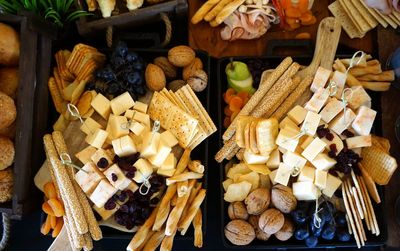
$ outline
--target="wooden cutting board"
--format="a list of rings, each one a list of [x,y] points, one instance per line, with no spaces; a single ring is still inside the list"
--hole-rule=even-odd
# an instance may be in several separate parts
[[[255,56],[266,55],[269,42],[272,40],[277,40],[281,39],[288,40],[294,39],[297,34],[303,32],[309,32],[312,37],[312,41],[315,42],[319,22],[324,18],[331,15],[328,9],[328,5],[333,0],[322,0],[314,1],[313,12],[319,21],[316,24],[300,28],[298,30],[291,32],[281,30],[278,25],[274,25],[265,35],[258,39],[254,40],[241,40],[230,42],[222,40],[220,36],[220,31],[221,27],[212,27],[207,23],[203,21],[198,24],[194,25],[190,23],[190,19],[198,9],[206,0],[189,0],[188,29],[189,45],[194,48],[206,51],[212,56],[218,58],[229,56]],[[340,43],[345,46],[370,53],[373,51],[373,35],[375,31],[370,31],[363,39],[350,39],[344,31],[341,35]],[[295,55],[304,54],[304,51],[297,49],[284,48],[276,53],[280,55]]]

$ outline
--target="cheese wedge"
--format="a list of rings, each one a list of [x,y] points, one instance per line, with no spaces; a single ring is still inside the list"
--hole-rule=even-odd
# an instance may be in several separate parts
[[[147,127],[149,128],[151,127],[150,122],[150,116],[147,114],[139,112],[135,112],[133,116],[133,120],[135,120],[143,124]]]
[[[160,168],[162,169],[169,170],[174,169],[176,168],[177,160],[173,153],[170,153],[167,158],[161,166]]]
[[[271,172],[269,175],[270,180],[272,184],[272,185],[276,185],[277,183],[276,181],[275,183],[275,178],[277,174],[278,170],[279,169],[276,169],[272,171]]]
[[[161,141],[162,141],[167,145],[172,148],[178,144],[178,140],[177,139],[170,131],[167,130],[161,133]]]
[[[151,164],[157,167],[161,167],[161,166],[167,158],[169,154],[170,154],[172,149],[163,141],[160,141],[157,149],[157,153],[149,158],[148,160],[149,160]]]
[[[250,150],[246,149],[244,153],[244,159],[245,163],[252,165],[261,164],[266,164],[269,158],[269,156],[261,155],[252,153]]]
[[[302,153],[302,157],[303,156],[310,162],[314,160],[317,155],[324,151],[325,147],[326,147],[326,143],[317,137],[312,141]]]
[[[281,161],[281,158],[279,149],[274,149],[276,150],[272,151],[266,164],[269,169],[274,169],[278,168]]]
[[[93,162],[87,162],[75,175],[75,180],[77,183],[85,193],[85,194],[90,195],[95,189],[101,180],[105,178],[102,172],[97,168]]]
[[[280,163],[279,167],[277,170],[276,176],[274,178],[274,182],[282,185],[287,186],[289,179],[293,170],[294,169],[290,167],[284,163]]]
[[[147,113],[148,105],[144,103],[138,101],[133,105],[133,109],[140,112],[145,113]]]
[[[148,160],[141,158],[140,158],[133,165],[137,170],[133,179],[136,183],[141,183],[150,176],[153,172],[153,167]]]
[[[357,134],[367,136],[365,135],[369,135],[375,119],[377,112],[365,106],[361,106],[358,111],[356,116],[352,124],[352,127]]]
[[[96,148],[102,148],[102,147],[106,140],[108,136],[108,132],[105,132],[107,131],[101,129],[97,129],[93,134],[90,134],[86,136],[85,141],[90,145]]]
[[[86,164],[86,163],[91,161],[91,157],[97,150],[98,149],[92,146],[88,146],[81,151],[75,154],[75,156],[82,164]]]
[[[109,135],[111,140],[114,139],[119,138],[121,137],[129,134],[129,127],[127,118],[124,116],[117,116],[113,114],[110,114],[109,119],[107,125],[107,131],[108,131],[110,135]]]
[[[313,81],[310,88],[312,92],[316,92],[318,89],[323,88],[324,88],[331,74],[331,70],[326,69],[320,66],[317,70],[314,77]]]
[[[298,125],[302,123],[304,120],[307,114],[307,110],[304,108],[298,105],[297,104],[290,112],[289,110],[288,116],[294,123]]]
[[[337,162],[326,154],[322,153],[320,153],[315,157],[313,161],[311,161],[312,165],[316,168],[322,170],[328,170],[334,166]]]
[[[300,146],[303,150],[307,148],[309,145],[314,139],[313,137],[307,135],[306,137],[302,137],[300,144]]]
[[[172,177],[174,174],[176,170],[177,169],[163,169],[159,168],[157,171],[157,174],[161,175],[165,177]]]
[[[95,111],[99,114],[105,119],[107,120],[111,112],[111,109],[110,100],[109,100],[104,96],[100,93],[98,94],[97,94],[95,98],[92,100],[91,105]]]
[[[351,88],[352,90],[352,94],[351,94],[349,99],[348,100],[348,104],[351,109],[356,110],[360,107],[362,106],[371,107],[371,98],[362,86],[355,86]]]
[[[328,173],[327,171],[319,170],[321,169],[316,169],[315,172],[315,179],[314,184],[321,190],[326,188],[327,182],[327,177]]]
[[[146,131],[146,127],[142,124],[140,122],[132,121],[130,123],[129,130],[133,132],[134,134],[138,136],[142,134],[142,133]]]
[[[119,210],[120,209],[120,205],[118,204],[116,204],[115,208],[111,210],[107,210],[103,207],[97,207],[94,203],[93,208],[93,209],[101,216],[103,220],[107,220],[108,219],[115,214],[115,212]]]
[[[304,108],[309,111],[316,113],[318,113],[327,102],[330,95],[330,93],[328,89],[321,88],[319,89],[318,89],[307,103]]]
[[[157,149],[161,138],[160,134],[161,133],[148,131],[145,135],[144,134],[143,141],[141,149],[141,157],[148,158],[149,158],[157,153]]]
[[[339,99],[341,99],[342,95],[345,85],[347,77],[347,75],[346,74],[339,71],[335,71],[333,74],[331,81],[335,83],[336,87],[336,93],[334,96]]]
[[[80,129],[83,132],[88,135],[89,134],[93,133],[97,129],[102,129],[102,126],[100,124],[90,117],[88,117],[81,126]]]
[[[113,140],[112,143],[113,149],[116,155],[117,155],[120,157],[124,157],[137,153],[137,149],[132,139],[129,135],[127,135],[117,139]]]
[[[276,140],[276,144],[283,149],[287,150],[285,151],[290,151],[294,152],[299,142],[299,139],[295,136],[298,136],[300,132],[301,131],[296,132],[296,131],[289,129],[285,128],[280,131]]]
[[[334,136],[332,140],[329,140],[325,137],[320,139],[327,144],[326,145],[325,149],[328,151],[331,151],[331,145],[334,144],[336,148],[337,151],[336,154],[337,155],[343,150],[344,146],[342,139],[334,132],[330,130],[330,134],[331,132],[333,136]]]
[[[113,160],[107,151],[103,149],[99,149],[90,157],[93,162],[94,163],[95,163],[98,168],[98,164],[101,159],[105,159],[102,161],[105,162],[104,160],[106,160],[108,164],[106,167],[100,169],[102,170],[107,169],[113,162]]]
[[[279,129],[290,128],[297,131],[300,131],[300,129],[296,123],[292,121],[289,117],[285,117],[280,123],[279,125]]]
[[[114,115],[120,115],[125,112],[129,109],[134,106],[135,103],[129,92],[125,92],[112,100],[110,102],[111,109]]]

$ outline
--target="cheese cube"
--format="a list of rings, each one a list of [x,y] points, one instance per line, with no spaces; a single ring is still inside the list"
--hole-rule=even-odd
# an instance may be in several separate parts
[[[356,115],[354,113],[351,109],[346,109],[346,115],[345,117],[344,115],[345,113],[343,112],[342,112],[334,119],[329,123],[329,128],[333,131],[339,135],[345,130],[349,127],[355,118]]]
[[[148,158],[149,158],[157,153],[158,146],[161,138],[160,134],[161,133],[148,131],[144,136],[143,139],[143,141],[141,149],[141,157]]]
[[[307,103],[304,108],[309,111],[316,113],[320,113],[319,112],[326,103],[327,102],[330,95],[329,90],[327,89],[321,88],[319,89],[318,89]]]
[[[307,114],[307,110],[304,108],[298,105],[297,105],[286,115],[297,125],[301,124],[304,120]]]
[[[298,154],[293,152],[287,151],[283,156],[283,162],[288,166],[293,169],[294,168],[298,168],[301,170],[305,165],[307,161],[307,160],[302,157]]]
[[[313,182],[307,181],[303,181],[305,182],[299,182],[293,183],[292,187],[293,191],[293,195],[295,196],[297,200],[302,201],[315,200],[319,198],[321,193],[320,192]]]
[[[352,127],[358,135],[369,135],[375,119],[377,112],[365,106],[361,106],[359,109],[357,114],[352,124]]]
[[[321,118],[324,122],[328,123],[342,111],[343,111],[343,106],[342,102],[334,98],[332,98],[322,110],[320,113],[321,117]]]
[[[269,175],[270,180],[272,185],[276,185],[278,183],[274,181],[278,171],[278,169],[276,169],[272,171],[271,172]]]
[[[109,180],[104,179],[99,182],[99,183],[96,188],[90,196],[90,200],[98,207],[100,208],[104,206],[105,204],[118,190],[107,181]]]
[[[133,192],[134,193],[137,191],[139,187],[138,186],[136,183],[132,181],[126,189],[127,190],[129,190]]]
[[[344,146],[342,139],[334,132],[330,130],[330,133],[334,136],[332,140],[329,140],[325,137],[320,139],[326,143],[325,149],[328,151],[331,151],[331,145],[334,144],[337,150],[336,155],[337,155],[343,150]]]
[[[303,137],[300,142],[300,146],[303,150],[307,148],[309,145],[314,139],[314,138],[310,136],[305,136],[307,137]]]
[[[85,194],[90,195],[102,179],[105,178],[102,172],[97,168],[93,162],[87,162],[75,175],[75,180],[77,183],[85,193]]]
[[[107,120],[111,112],[111,108],[110,101],[104,96],[100,93],[98,94],[97,94],[95,98],[92,100],[91,105],[95,111],[99,114],[105,119]]]
[[[126,117],[122,116],[118,116],[111,114],[108,121],[107,128],[110,134],[110,138],[113,139],[119,138],[121,137],[129,134],[128,121]]]
[[[147,113],[147,111],[148,105],[144,103],[138,101],[134,104],[133,109],[135,110],[143,113]]]
[[[352,93],[348,99],[348,104],[351,109],[356,110],[360,107],[363,106],[365,106],[370,107],[371,103],[371,98],[362,86],[355,86],[350,89],[352,89]]]
[[[115,214],[115,212],[119,210],[120,206],[117,202],[115,208],[111,210],[107,210],[103,207],[97,207],[94,203],[93,208],[94,210],[101,216],[103,220],[107,220],[108,219]]]
[[[96,165],[96,166],[102,170],[106,169],[112,164],[113,160],[113,159],[106,150],[102,149],[98,149],[91,157],[91,159]],[[108,164],[104,166],[106,167],[100,168],[98,162],[99,164],[100,160],[103,160],[100,162],[105,163],[107,163]]]
[[[177,169],[163,169],[159,168],[157,171],[157,174],[161,175],[165,177],[172,177],[174,174],[176,170]]]
[[[93,119],[90,117],[88,117],[81,126],[80,129],[83,132],[88,135],[88,134],[95,133],[93,132],[97,130],[95,129],[102,129],[102,126]]]
[[[128,120],[132,120],[135,112],[134,110],[126,110],[124,114],[124,115]]]
[[[347,75],[346,74],[339,71],[335,71],[332,77],[331,81],[335,83],[336,85],[336,92],[335,97],[339,99],[342,97],[342,93],[344,89],[347,77]]]
[[[333,167],[337,163],[334,159],[330,158],[327,154],[321,153],[320,153],[311,161],[312,165],[318,169],[323,170],[328,170]]]
[[[314,160],[317,155],[321,153],[325,149],[326,143],[317,137],[312,141],[302,153],[302,157],[303,156],[308,160],[311,162],[313,160]]]
[[[274,169],[278,168],[281,161],[281,158],[280,153],[278,149],[276,149],[272,151],[268,160],[266,164],[268,168],[273,169]]]
[[[317,169],[315,171],[315,179],[314,184],[321,190],[326,188],[327,178],[328,173],[329,172]]]
[[[276,177],[275,175],[274,182],[277,183],[278,183],[282,185],[287,186],[289,179],[293,170],[294,169],[290,167],[284,163],[280,163],[279,167],[277,170]]]
[[[140,152],[141,152],[142,145],[143,141],[143,138],[140,136],[138,136],[132,133],[129,134],[129,135],[132,139],[139,153]]]
[[[321,117],[320,115],[314,112],[309,111],[306,116],[301,128],[301,131],[305,132],[306,134],[310,136],[314,136],[318,127]]]
[[[130,184],[132,181],[126,177],[122,171],[117,164],[113,164],[113,165],[103,172],[106,177],[110,183],[112,185],[117,189],[121,190],[125,190]]]
[[[107,131],[101,129],[97,129],[93,134],[90,134],[86,136],[85,141],[92,146],[96,148],[102,148],[102,147],[106,140],[108,136],[108,132],[105,132]]]
[[[255,154],[249,150],[247,148],[244,153],[244,159],[245,163],[250,164],[264,164],[268,162],[269,156],[259,155],[260,154]]]
[[[300,182],[305,181],[314,182],[315,172],[316,169],[314,167],[306,166],[301,170],[301,171],[298,177],[297,181]]]
[[[172,148],[178,144],[178,140],[176,138],[170,131],[167,130],[161,133],[161,141],[162,141],[167,145]]]
[[[330,197],[332,197],[336,190],[341,186],[342,182],[340,179],[330,174],[327,175],[326,185],[325,189],[322,190],[322,193],[327,196]]]
[[[133,118],[135,120],[142,123],[143,124],[147,127],[150,128],[150,118],[148,114],[143,113],[139,112],[135,112]]]
[[[324,88],[331,74],[331,70],[326,69],[320,66],[317,70],[314,78],[310,88],[312,92],[316,92],[318,89],[323,88]]]
[[[176,168],[177,160],[173,153],[170,153],[167,158],[161,166],[160,168],[163,169],[169,170],[174,169]]]
[[[138,136],[142,134],[146,129],[146,127],[142,124],[140,122],[132,121],[131,120],[129,128],[134,134]]]
[[[113,140],[112,143],[113,149],[116,155],[117,155],[120,157],[125,157],[133,154],[137,152],[137,149],[132,139],[129,135],[127,135],[118,139]]]
[[[79,152],[75,154],[75,156],[82,164],[86,164],[86,163],[91,161],[91,157],[97,150],[96,148],[92,146],[89,146]]]
[[[157,153],[149,158],[149,160],[151,163],[153,165],[157,167],[161,167],[161,166],[167,158],[169,154],[170,154],[172,149],[166,144],[162,141],[160,141],[160,142],[157,149]]]
[[[360,156],[361,156],[362,150],[362,148],[356,148],[352,149],[352,151],[359,155]]]
[[[366,147],[372,146],[372,139],[371,135],[366,135],[368,136],[357,136],[349,138],[346,139],[347,147],[350,149]]]
[[[120,115],[129,109],[134,106],[135,103],[129,92],[126,92],[122,94],[110,101],[111,111],[112,109],[113,114],[118,115]]]
[[[295,137],[301,132],[298,131],[297,133],[296,131],[284,128],[280,131],[276,140],[276,144],[280,147],[288,151],[290,151],[294,152],[300,140]]]
[[[136,183],[141,183],[150,176],[153,172],[153,167],[148,160],[141,158],[140,158],[133,165],[137,170],[133,179]]]
[[[284,154],[288,151],[287,150],[281,147],[278,147],[279,152],[283,154]]]
[[[280,122],[279,127],[279,129],[290,128],[291,128],[298,131],[300,130],[298,126],[288,117],[286,117]]]

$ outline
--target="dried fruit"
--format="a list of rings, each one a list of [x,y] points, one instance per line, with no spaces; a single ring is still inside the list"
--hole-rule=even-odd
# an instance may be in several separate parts
[[[248,222],[241,220],[233,220],[226,225],[224,231],[226,237],[229,241],[235,245],[247,245],[252,242],[255,238],[255,232],[253,227]]]
[[[44,191],[44,195],[45,193],[46,198],[50,199],[55,198],[57,198],[57,195],[55,187],[53,183],[54,182],[49,182],[45,184],[43,189]]]
[[[60,217],[64,215],[64,208],[63,206],[58,199],[52,198],[54,199],[49,199],[48,202],[47,202],[53,211],[55,216],[58,217]]]
[[[248,222],[252,225],[254,229],[256,234],[256,238],[259,240],[266,241],[270,238],[271,235],[269,234],[267,234],[261,230],[258,223],[259,223],[259,218],[260,216],[255,215],[251,215],[248,220]]]
[[[265,211],[268,207],[270,203],[270,193],[269,189],[263,188],[258,188],[249,194],[245,200],[245,203],[247,208],[247,212],[250,214],[255,215],[259,215]]]
[[[47,235],[50,232],[51,228],[50,219],[50,215],[47,215],[47,217],[45,221],[41,227],[41,232],[43,235]]]
[[[58,236],[61,231],[62,228],[64,223],[63,220],[63,218],[59,217],[61,218],[57,218],[57,222],[55,227],[53,228],[52,237],[54,238]]]
[[[228,214],[230,219],[233,220],[238,219],[247,220],[249,216],[248,211],[247,213],[246,207],[243,202],[233,202],[229,205],[228,210]]]
[[[293,194],[292,189],[289,187],[278,184],[274,186],[273,187],[271,193],[271,200],[274,207],[281,211],[283,213],[289,213],[295,209],[297,205],[297,201],[294,195]]]
[[[200,92],[204,90],[207,86],[208,82],[208,78],[207,73],[202,70],[198,70],[187,80],[187,84],[196,92]]]
[[[285,221],[283,226],[275,235],[276,238],[281,241],[286,241],[292,237],[295,229],[294,225],[291,219],[287,217],[285,217]]]
[[[184,68],[182,74],[183,79],[186,80],[190,78],[197,70],[201,70],[203,69],[203,65],[202,61],[198,58],[195,58],[190,64],[185,67]]]
[[[54,216],[55,215],[53,210],[49,204],[48,202],[44,202],[42,205],[42,210],[47,214],[50,216]]]
[[[259,226],[262,231],[266,233],[271,235],[274,234],[279,231],[282,227],[284,223],[284,216],[279,210],[271,208],[262,213],[259,219]]]
[[[175,66],[180,67],[184,67],[190,64],[195,58],[195,53],[193,49],[187,46],[182,45],[171,48],[168,52],[168,60]]]
[[[154,59],[153,63],[158,66],[162,69],[167,79],[175,79],[177,76],[177,68],[169,62],[168,58],[164,57],[158,57]]]
[[[146,68],[145,75],[146,84],[149,89],[153,91],[161,91],[166,85],[166,79],[165,75],[163,71],[159,66],[153,64],[149,64]]]

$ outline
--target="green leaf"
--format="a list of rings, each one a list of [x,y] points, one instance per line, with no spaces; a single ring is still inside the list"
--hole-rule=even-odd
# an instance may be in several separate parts
[[[67,22],[71,22],[79,18],[80,17],[85,16],[92,15],[92,14],[85,12],[87,11],[83,11],[79,10],[81,11],[75,11],[69,14],[66,19],[65,21]]]

